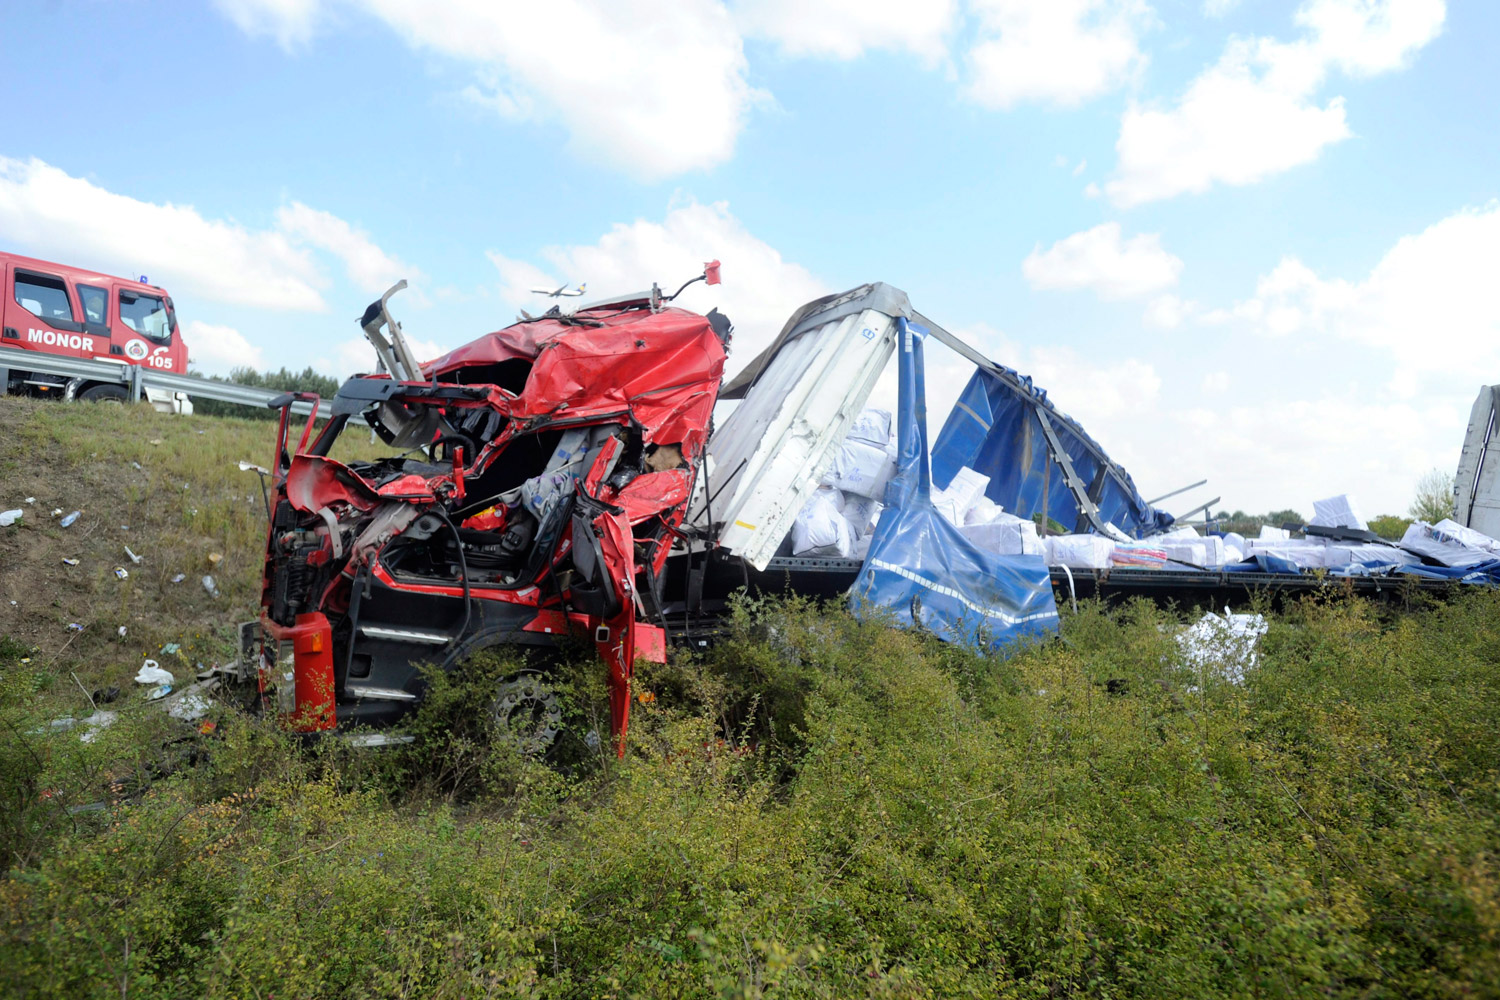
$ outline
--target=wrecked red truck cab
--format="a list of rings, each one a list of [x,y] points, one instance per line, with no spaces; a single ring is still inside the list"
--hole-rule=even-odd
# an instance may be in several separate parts
[[[295,729],[307,731],[393,723],[422,696],[424,663],[451,669],[486,647],[551,647],[562,633],[582,634],[594,644],[610,678],[612,735],[622,753],[636,657],[662,658],[666,640],[659,624],[663,574],[702,464],[732,328],[717,310],[705,316],[664,305],[654,293],[526,320],[480,338],[434,361],[407,369],[372,336],[390,371],[421,377],[403,381],[389,374],[352,377],[332,401],[329,423],[314,437],[311,416],[294,447],[283,404],[262,592],[260,682],[263,701]],[[545,684],[518,677],[496,694],[496,719],[539,728],[521,738],[545,744],[556,720]],[[335,441],[357,417],[399,454],[369,462],[341,462],[329,457]]]

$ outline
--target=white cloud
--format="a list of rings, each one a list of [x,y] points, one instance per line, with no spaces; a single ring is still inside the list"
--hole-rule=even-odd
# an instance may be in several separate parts
[[[1296,23],[1308,29],[1322,58],[1353,75],[1372,75],[1405,67],[1415,52],[1437,37],[1445,21],[1447,0],[1310,0],[1293,15]]]
[[[362,336],[341,340],[335,347],[333,355],[316,357],[311,363],[313,368],[330,377],[341,380],[355,374],[375,372],[377,365],[377,358],[370,342]],[[458,345],[447,345],[434,341],[404,334],[405,338],[419,361],[423,363],[438,358]]]
[[[1500,299],[1494,293],[1496,265],[1500,260],[1500,202],[1460,212],[1396,243],[1361,282],[1322,277],[1296,257],[1287,257],[1258,282],[1254,297],[1236,304],[1228,316],[1249,322],[1257,331],[1274,337],[1332,335],[1389,351],[1398,362],[1407,388],[1415,377],[1445,372],[1461,373],[1466,385],[1479,372],[1500,370]]]
[[[290,49],[310,42],[320,18],[320,0],[215,0],[215,5],[243,31],[254,36],[264,35],[272,37],[285,49]]]
[[[469,65],[477,80],[462,92],[467,99],[498,111],[505,117],[558,117],[568,128],[574,153],[649,180],[713,166],[728,160],[750,107],[767,98],[749,85],[742,39],[727,8],[714,0],[557,0],[545,4],[515,0],[449,0],[441,5],[415,0],[344,0],[343,6],[378,17],[407,44]],[[302,39],[334,1],[294,3],[287,0],[232,0],[235,23],[283,38]]]
[[[1174,329],[1182,325],[1184,321],[1198,313],[1198,307],[1195,302],[1183,299],[1173,294],[1165,294],[1154,297],[1148,304],[1143,318],[1146,325],[1161,329]]]
[[[1154,22],[1151,8],[1142,0],[971,0],[970,7],[979,22],[978,40],[968,54],[967,96],[983,106],[1004,109],[1029,100],[1069,107],[1120,87],[1147,61],[1139,46],[1139,36]]]
[[[1201,389],[1205,395],[1221,395],[1228,391],[1230,384],[1230,375],[1225,371],[1218,370],[1207,373],[1204,377],[1201,384]]]
[[[0,157],[0,229],[12,246],[77,265],[130,276],[143,273],[178,296],[186,294],[221,303],[291,311],[324,311],[327,307],[321,291],[329,285],[309,247],[325,251],[342,260],[350,280],[364,292],[381,292],[401,275],[421,279],[421,272],[386,253],[363,232],[336,216],[296,202],[277,210],[275,228],[253,231],[231,220],[206,219],[192,206],[148,202],[109,191],[34,158],[24,161]]]
[[[322,283],[310,255],[280,231],[252,231],[232,221],[206,219],[191,206],[147,202],[108,191],[34,158],[24,161],[0,157],[0,228],[11,246],[24,246],[38,254],[121,274],[144,274],[178,294],[188,292],[219,302],[277,309],[321,311],[326,307],[319,290]]]
[[[870,49],[907,50],[932,63],[946,55],[947,39],[954,29],[957,12],[957,0],[934,0],[915,4],[898,0],[739,0],[732,5],[735,20],[747,37],[757,37],[776,42],[788,55],[852,60]]]
[[[330,213],[314,209],[296,201],[278,210],[276,216],[278,228],[299,241],[330,252],[344,263],[348,278],[363,291],[374,294],[382,293],[403,276],[417,282],[423,279],[421,272],[388,254],[373,242],[366,233]]]
[[[684,281],[702,272],[705,261],[721,260],[723,284],[709,287],[700,282],[689,287],[676,304],[703,313],[716,306],[734,322],[735,332],[727,374],[732,374],[768,345],[797,306],[832,290],[800,265],[785,260],[777,250],[746,230],[723,201],[712,205],[690,202],[672,207],[661,222],[639,219],[629,224],[616,224],[594,244],[543,248],[538,255],[546,267],[494,253],[490,256],[500,274],[502,297],[513,306],[535,312],[550,306],[552,300],[529,294],[531,285],[588,282],[588,300],[648,289],[654,280],[669,294]]]
[[[183,336],[189,350],[190,362],[194,368],[207,374],[227,375],[234,367],[250,367],[259,370],[265,367],[264,357],[260,347],[252,344],[236,329],[228,326],[211,324],[198,320],[190,320],[183,326]]]
[[[1241,0],[1204,0],[1203,11],[1204,16],[1212,18],[1222,17],[1233,11],[1239,4]]]
[[[1118,169],[1105,189],[1116,205],[1128,207],[1185,193],[1201,193],[1216,184],[1247,185],[1315,160],[1326,147],[1351,136],[1342,96],[1320,102],[1315,97],[1334,67],[1354,75],[1369,75],[1399,68],[1441,31],[1445,13],[1444,0],[1306,0],[1294,16],[1307,35],[1289,44],[1270,38],[1232,38],[1218,62],[1192,81],[1183,95],[1169,108],[1133,105],[1124,114],[1117,143]]]
[[[1162,248],[1159,234],[1143,234],[1125,240],[1119,223],[1109,222],[1060,240],[1044,252],[1039,243],[1022,264],[1023,274],[1033,289],[1068,290],[1091,289],[1104,299],[1125,299],[1142,297],[1175,286],[1183,266],[1182,261]]]

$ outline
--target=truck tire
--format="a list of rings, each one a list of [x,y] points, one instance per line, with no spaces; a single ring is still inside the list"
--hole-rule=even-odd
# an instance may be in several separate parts
[[[83,401],[96,402],[125,403],[128,399],[128,391],[124,386],[106,383],[92,386],[81,393],[77,398]]]

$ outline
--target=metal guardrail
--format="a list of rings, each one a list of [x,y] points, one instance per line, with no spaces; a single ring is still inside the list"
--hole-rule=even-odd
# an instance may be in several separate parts
[[[279,391],[156,371],[142,366],[61,356],[14,348],[0,348],[0,388],[8,383],[9,369],[17,369],[70,378],[84,378],[92,381],[123,385],[129,390],[132,401],[139,401],[147,388],[156,389],[253,407],[265,407],[268,402],[283,394]],[[293,413],[303,415],[311,413],[311,403],[296,402],[290,407]]]

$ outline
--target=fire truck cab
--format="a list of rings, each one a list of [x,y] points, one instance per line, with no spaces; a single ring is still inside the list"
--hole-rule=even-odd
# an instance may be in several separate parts
[[[3,298],[0,302],[0,321],[4,321],[0,346],[54,356],[141,366],[158,371],[185,374],[189,355],[179,329],[172,300],[164,289],[146,283],[13,254],[0,253],[0,272],[3,276]],[[7,392],[96,401],[125,401],[129,390],[118,382],[49,373],[43,360],[38,358],[36,371],[10,366],[6,380]],[[163,412],[192,413],[192,404],[186,394],[148,387],[143,391],[154,407]]]

